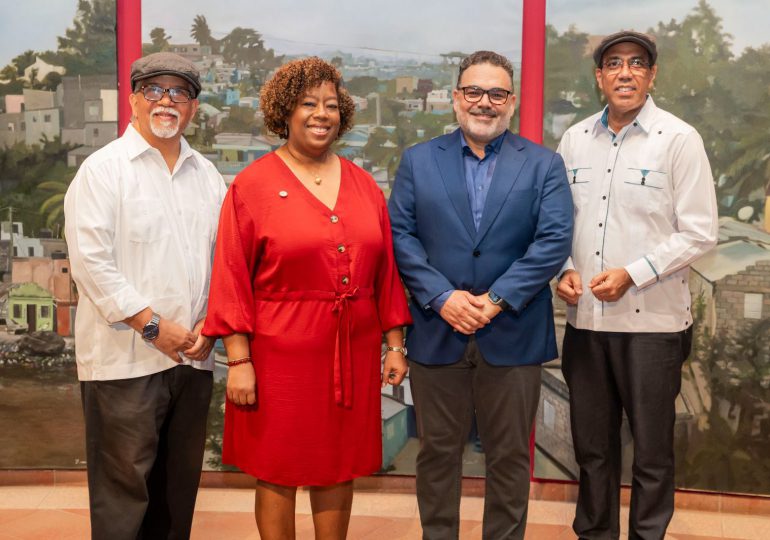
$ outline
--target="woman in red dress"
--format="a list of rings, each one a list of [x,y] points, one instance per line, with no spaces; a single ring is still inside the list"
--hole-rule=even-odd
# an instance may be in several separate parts
[[[268,129],[288,140],[285,145],[255,161],[234,179],[221,212],[208,311],[203,334],[223,337],[229,364],[223,459],[257,478],[255,516],[262,539],[293,538],[296,486],[309,485],[316,538],[340,539],[346,536],[352,500],[352,479],[378,471],[381,463],[380,385],[401,383],[406,373],[402,326],[410,323],[404,292],[394,262],[390,226],[384,196],[367,172],[333,153],[330,145],[352,125],[353,101],[341,87],[338,70],[316,57],[286,63],[262,89],[260,103]],[[380,356],[383,332],[388,346],[382,374]]]

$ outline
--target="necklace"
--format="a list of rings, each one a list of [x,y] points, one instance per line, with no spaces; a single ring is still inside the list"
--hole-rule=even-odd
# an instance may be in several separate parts
[[[314,183],[319,186],[323,183],[323,179],[319,173],[321,167],[318,167],[315,171],[309,170],[309,167],[300,160],[293,154],[288,145],[285,145],[285,149],[294,162],[302,168],[304,169],[308,169],[311,174]],[[324,156],[324,162],[321,166],[325,163],[327,158]]]

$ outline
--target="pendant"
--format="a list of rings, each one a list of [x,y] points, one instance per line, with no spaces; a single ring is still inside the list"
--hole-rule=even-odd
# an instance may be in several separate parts
[[[314,179],[314,183],[317,185],[321,185],[322,181],[322,179],[321,177],[317,177]]]

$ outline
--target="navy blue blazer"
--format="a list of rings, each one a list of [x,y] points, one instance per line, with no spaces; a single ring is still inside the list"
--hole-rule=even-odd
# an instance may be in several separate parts
[[[389,205],[396,258],[401,275],[412,296],[410,308],[414,323],[406,335],[410,360],[430,365],[451,364],[461,359],[469,337],[456,331],[428,306],[430,301],[446,290],[458,289],[480,294],[491,289],[511,305],[475,334],[480,351],[490,364],[507,366],[539,364],[557,357],[557,352],[549,281],[557,274],[570,253],[573,223],[573,204],[563,161],[558,154],[507,131],[500,150],[478,231],[474,226],[464,172],[460,134],[459,130],[410,148],[403,154],[390,198]]]

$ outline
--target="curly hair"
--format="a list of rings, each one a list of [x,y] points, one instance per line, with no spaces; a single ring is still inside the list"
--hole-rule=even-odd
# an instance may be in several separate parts
[[[284,139],[288,138],[288,122],[299,101],[308,90],[316,87],[327,81],[334,84],[338,98],[340,118],[340,125],[337,138],[352,128],[355,105],[352,99],[347,92],[341,85],[342,81],[339,71],[331,64],[317,57],[309,57],[292,61],[280,67],[275,73],[271,79],[266,82],[260,93],[260,107],[264,115],[264,123],[269,130]]]

